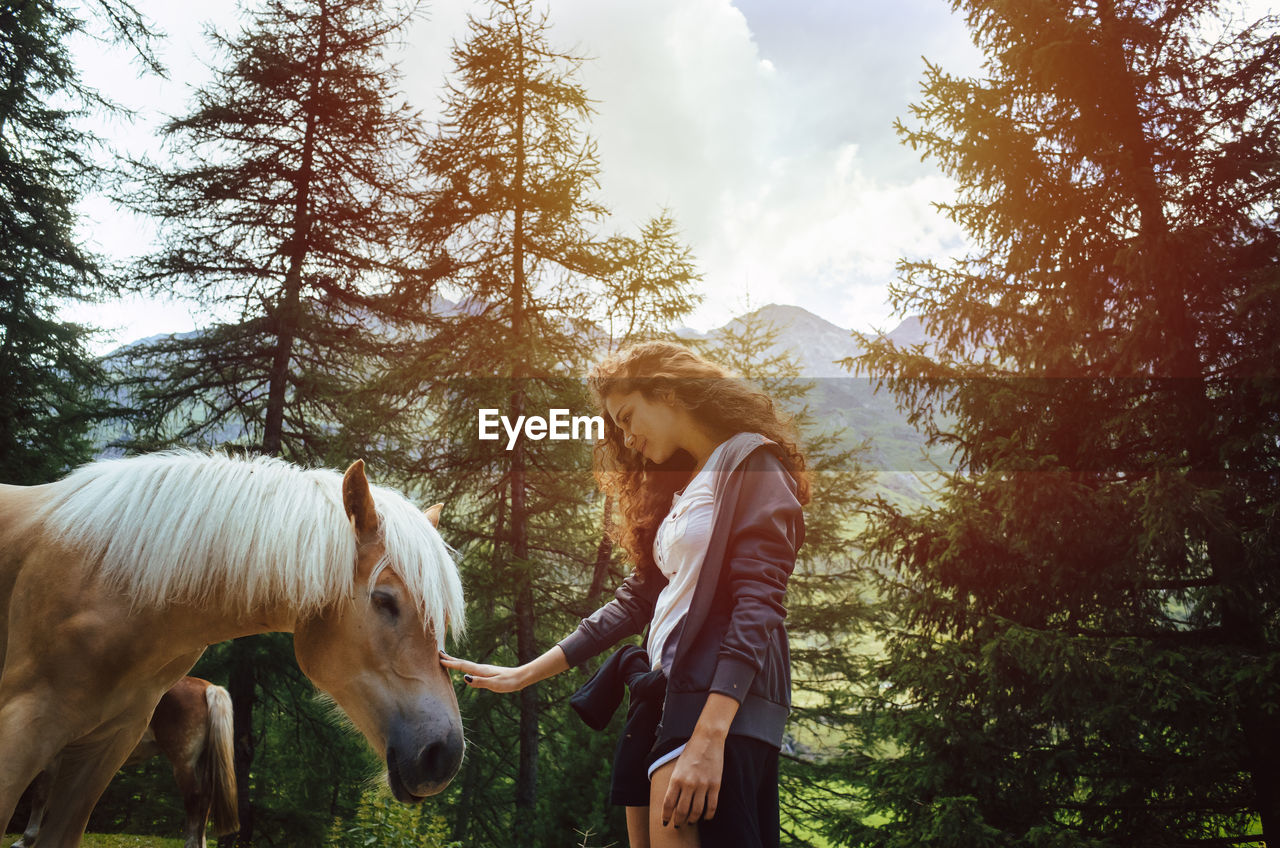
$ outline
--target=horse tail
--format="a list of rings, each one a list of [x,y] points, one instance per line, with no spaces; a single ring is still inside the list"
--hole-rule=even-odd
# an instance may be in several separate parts
[[[213,791],[211,809],[215,835],[221,836],[239,831],[238,805],[234,766],[232,702],[228,691],[221,686],[210,684],[206,690],[206,700],[208,708],[208,733],[206,745],[206,759],[209,785]]]

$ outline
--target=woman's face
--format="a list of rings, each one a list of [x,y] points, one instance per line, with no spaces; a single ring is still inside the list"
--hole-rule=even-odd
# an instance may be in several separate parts
[[[684,435],[689,426],[688,415],[684,410],[655,399],[649,399],[638,390],[625,394],[612,393],[604,398],[605,409],[613,421],[623,432],[627,446],[654,462],[662,463],[670,459],[677,449],[684,447]]]

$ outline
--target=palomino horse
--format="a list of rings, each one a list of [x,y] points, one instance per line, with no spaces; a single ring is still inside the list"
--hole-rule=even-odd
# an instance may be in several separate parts
[[[173,452],[91,463],[56,483],[32,487],[0,486],[0,787],[0,823],[8,823],[22,790],[61,752],[41,839],[48,846],[75,845],[101,792],[141,738],[157,702],[213,642],[269,631],[293,632],[298,666],[342,708],[387,764],[387,779],[394,797],[407,803],[441,791],[460,767],[464,745],[458,706],[448,673],[439,660],[446,628],[461,631],[464,607],[458,571],[436,528],[441,504],[424,513],[395,491],[369,485],[359,460],[342,475],[326,470],[304,470],[272,458],[243,459],[190,452]]]
[[[206,824],[212,812],[215,836],[233,833],[239,829],[233,757],[233,727],[231,698],[226,689],[199,678],[183,678],[162,696],[156,707],[146,732],[126,761],[126,765],[143,761],[162,752],[170,762],[183,800],[186,820],[184,848],[206,848]],[[31,814],[27,829],[12,848],[31,848],[35,845],[47,803],[52,776],[51,771],[44,771],[33,783],[31,789]]]

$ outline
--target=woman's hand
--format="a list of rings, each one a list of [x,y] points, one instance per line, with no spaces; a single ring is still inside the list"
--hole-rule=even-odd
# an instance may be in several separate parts
[[[714,817],[723,774],[724,740],[701,736],[695,733],[677,759],[664,799],[662,809],[663,826],[671,825],[678,827]]]
[[[735,699],[719,692],[712,692],[708,696],[692,734],[681,754],[677,757],[663,801],[661,818],[663,826],[695,823],[701,819],[709,820],[715,815],[723,774],[724,748],[729,729],[740,705]]]
[[[465,682],[471,687],[505,693],[520,690],[532,682],[527,672],[527,666],[507,667],[473,663],[465,660],[453,658],[441,651],[440,656],[441,664],[445,667],[463,672]]]

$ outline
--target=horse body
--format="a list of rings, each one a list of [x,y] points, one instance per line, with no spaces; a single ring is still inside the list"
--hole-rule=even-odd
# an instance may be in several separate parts
[[[198,678],[185,677],[160,698],[145,735],[126,762],[138,762],[162,753],[172,764],[175,779],[183,799],[185,819],[184,848],[206,848],[206,825],[212,814],[214,835],[219,836],[239,830],[233,755],[233,728],[231,699],[226,689]]]
[[[339,704],[389,765],[388,780],[398,800],[415,801],[444,789],[460,763],[464,744],[454,689],[437,655],[447,623],[461,627],[461,588],[451,559],[435,528],[439,506],[423,514],[394,491],[370,488],[359,461],[343,476],[322,470],[304,471],[276,460],[175,453],[95,463],[52,485],[0,489],[0,822],[8,823],[21,792],[44,767],[60,755],[41,845],[76,845],[98,796],[144,734],[158,700],[189,671],[208,644],[265,631],[293,632],[300,668]]]
[[[183,802],[185,818],[184,848],[206,848],[206,824],[212,812],[215,836],[239,830],[233,760],[233,733],[230,696],[226,689],[199,678],[183,678],[160,698],[145,733],[126,761],[126,766],[163,754],[170,762]],[[31,786],[31,820],[22,836],[11,848],[33,848],[36,844],[49,796],[53,774],[46,770]],[[50,771],[57,772],[56,760]]]

